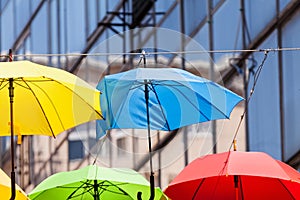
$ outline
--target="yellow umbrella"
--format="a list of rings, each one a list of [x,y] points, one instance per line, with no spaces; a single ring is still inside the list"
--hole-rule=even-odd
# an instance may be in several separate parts
[[[14,185],[15,181],[14,168],[13,135],[46,135],[55,137],[59,133],[83,123],[93,120],[102,119],[100,107],[100,92],[78,77],[70,73],[60,69],[41,65],[28,61],[17,61],[13,62],[0,62],[0,69],[0,136],[11,136],[12,164],[12,172],[11,176],[12,182],[12,196],[13,198]]]
[[[11,180],[7,174],[1,169],[0,170],[0,189],[1,199],[9,199],[10,195],[11,185]],[[28,200],[27,194],[16,184],[15,183],[16,191],[16,199],[19,200]]]

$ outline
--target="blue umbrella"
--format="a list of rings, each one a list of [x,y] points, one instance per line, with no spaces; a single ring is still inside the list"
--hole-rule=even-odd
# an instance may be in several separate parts
[[[219,119],[229,118],[232,110],[243,98],[216,83],[201,77],[192,74],[184,70],[173,68],[138,68],[124,72],[105,76],[96,87],[102,92],[101,99],[101,108],[103,116],[106,120],[97,120],[97,137],[100,138],[105,134],[106,130],[113,129],[125,129],[129,128],[140,129],[148,129],[148,134],[151,176],[149,177],[154,190],[154,180],[152,168],[152,156],[151,149],[150,130],[158,130],[171,131],[189,125],[202,122]]]

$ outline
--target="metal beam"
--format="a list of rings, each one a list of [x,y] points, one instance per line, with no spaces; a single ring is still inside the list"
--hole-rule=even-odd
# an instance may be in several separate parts
[[[268,37],[276,30],[279,25],[283,25],[284,24],[293,16],[300,10],[300,0],[295,0],[291,2],[290,2],[285,8],[279,15],[274,17],[270,23],[262,30],[260,34],[258,34],[254,40],[248,45],[246,49],[257,49],[265,40]],[[228,82],[231,78],[233,76],[236,74],[236,69],[230,69],[222,76],[222,80],[224,83]],[[249,57],[252,53],[253,52],[244,52],[239,56],[240,60],[240,62],[236,65],[241,66],[242,62]]]
[[[41,0],[39,4],[33,13],[23,29],[15,41],[11,49],[12,49],[13,52],[16,52],[21,45],[22,45],[26,38],[29,34],[30,30],[30,27],[33,21],[41,9],[43,5],[47,0]]]

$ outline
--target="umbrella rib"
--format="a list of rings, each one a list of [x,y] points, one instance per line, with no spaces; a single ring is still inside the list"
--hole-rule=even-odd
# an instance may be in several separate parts
[[[67,197],[67,199],[72,199],[73,198],[80,197],[80,195],[83,199],[83,194],[88,193],[92,195],[93,195],[92,192],[89,192],[94,189],[92,188],[87,188],[89,189],[85,190],[82,192],[78,194],[74,195],[77,191],[76,190],[74,191],[73,192],[70,196]]]
[[[277,178],[277,179],[287,192],[291,197],[293,200],[295,200],[296,199],[290,191],[285,185],[286,184],[283,184],[281,180]]]
[[[157,93],[151,81],[150,83],[151,89],[155,95],[159,105],[161,111],[164,119],[166,123],[168,130],[171,131],[168,121],[166,118],[166,116],[164,112],[160,101]]]
[[[74,94],[89,106],[93,110],[100,116],[104,119],[104,118],[101,113],[96,110],[88,103],[79,95],[74,91],[67,87],[65,85],[58,81],[54,79],[48,78],[49,79],[44,81],[51,81],[55,82],[59,84],[68,90],[72,93]],[[47,93],[40,87],[37,85],[33,83],[37,81],[33,81],[32,84],[33,84],[37,87],[47,96],[51,103],[53,107],[60,122],[60,123],[64,130],[66,130],[60,117],[57,111],[57,110],[54,105]],[[43,111],[45,117],[46,117],[49,126],[51,129],[50,123],[49,122],[43,109],[42,108],[40,102],[39,104],[40,106]],[[33,91],[27,83],[22,79],[29,88],[33,93],[35,97],[36,97]],[[52,133],[53,136],[55,137],[55,136],[52,129],[51,128]],[[43,77],[46,78],[48,77]]]
[[[142,86],[146,85],[144,82],[136,81],[131,85],[137,85],[135,86],[130,88],[129,90],[134,90]],[[139,84],[136,84],[137,83]]]
[[[86,185],[86,182],[82,182],[84,183],[78,187],[72,187],[76,189],[66,198],[69,199],[70,199],[77,196],[79,195],[74,196],[73,196],[77,191],[78,189],[83,188],[84,185]],[[69,187],[57,186],[59,187],[57,188],[71,188]],[[82,192],[80,195],[85,193],[87,192]]]
[[[55,139],[55,135],[53,130],[51,126],[47,116],[41,104],[41,103],[37,97],[34,91],[33,90],[23,78],[22,77],[22,81],[26,84],[28,88],[32,93],[38,104],[46,120],[52,134]],[[43,89],[38,86],[39,85],[33,84],[36,86],[41,89],[41,90],[48,98],[50,100],[49,96],[47,94]],[[50,101],[53,106],[54,106],[52,103],[52,101]],[[57,112],[55,108],[55,106],[54,108],[56,112]],[[60,121],[62,124],[61,120]]]
[[[87,102],[79,95],[74,91],[72,90],[68,87],[64,85],[64,84],[57,80],[50,78],[48,79],[51,80],[59,84],[64,87],[68,90],[72,92],[71,93],[75,94],[76,96],[84,102],[93,110],[103,119],[104,119],[103,115],[98,111],[93,108],[93,106],[92,106]]]
[[[184,98],[190,102],[193,107],[201,113],[203,114],[197,107],[197,106],[192,103],[187,96],[182,93],[178,88],[172,86],[175,86],[173,85],[169,85],[165,84],[168,86],[173,88],[179,92],[179,93],[183,95]],[[229,117],[219,109],[205,98],[196,92],[197,91],[191,90],[195,92],[195,94],[201,96],[201,98],[215,109],[221,113],[227,118]],[[172,80],[177,83],[178,83],[179,86],[182,86],[188,89],[192,89],[179,82],[175,80]],[[209,118],[204,115],[203,116],[209,121]],[[165,81],[161,81],[159,82],[163,82]],[[157,85],[159,85],[158,83]]]
[[[107,180],[106,180],[104,181],[103,181],[101,185],[104,186],[106,186],[104,187],[101,187],[101,190],[102,188],[101,194],[106,191],[113,193],[118,194],[128,195],[129,197],[129,194],[121,188],[117,186],[120,185],[124,185],[128,183],[113,184],[112,182],[111,182]],[[120,193],[110,190],[106,188],[107,187],[111,187],[110,186],[116,187],[116,188],[122,192],[123,193]],[[109,183],[111,185],[104,185],[105,182]],[[100,187],[100,184],[99,185]]]
[[[195,192],[194,191],[194,196],[193,194],[192,200],[194,200],[197,194],[205,179],[206,178],[203,178],[197,188]]]
[[[1,90],[6,87],[9,83],[9,81],[4,79],[2,79],[1,82],[0,86],[1,86],[0,90]],[[5,84],[2,86],[3,83],[7,83]]]
[[[122,112],[125,105],[125,102],[127,101],[122,101],[122,105],[121,103],[120,109],[118,109],[118,113],[115,118],[114,122],[115,123],[110,126],[113,127],[114,127],[117,122],[119,119],[120,115]],[[128,99],[127,98],[129,94],[129,92],[127,92],[126,97],[122,98],[124,99]],[[142,86],[141,85],[138,85],[134,88],[138,88]],[[140,83],[137,81],[133,82],[132,84],[133,86],[136,82]],[[129,90],[132,90],[133,89],[131,86]],[[111,102],[108,103],[111,104]]]
[[[175,86],[173,85],[163,85],[166,86],[170,87],[172,88],[178,92],[192,105],[201,115],[205,117],[206,121],[210,121],[210,119],[199,109],[197,107],[184,93],[177,88],[172,86]],[[185,86],[182,84],[183,85],[179,85],[185,87],[189,89],[189,88]],[[202,98],[206,101],[210,104],[205,98]],[[220,111],[223,115],[224,113]],[[154,84],[157,85],[161,85],[159,84]],[[215,106],[211,105],[212,106],[215,108]],[[194,93],[197,94],[198,96],[198,93]]]
[[[242,182],[242,176],[239,176],[240,188],[242,199],[243,200],[244,200],[244,196]]]
[[[93,193],[91,191],[94,189],[92,188],[86,187],[88,188],[83,188],[88,190],[84,190],[82,193],[74,195],[68,197],[68,199],[77,198],[75,197],[80,197],[80,195],[82,199],[83,198],[83,194],[88,193],[93,196]]]
[[[128,195],[129,197],[129,194],[121,188],[117,186],[120,185],[124,185],[128,183],[113,184],[112,182],[105,180],[106,181],[102,181],[98,184],[97,185],[98,188],[102,190],[99,194],[100,195],[106,191],[109,192],[116,194],[123,195]],[[93,197],[93,192],[92,192],[94,188],[94,184],[92,184],[87,181],[86,182],[82,182],[84,183],[78,187],[66,187],[60,186],[57,188],[75,188],[75,190],[66,198],[69,199],[75,198],[79,196],[80,196],[85,193],[88,193],[92,195]],[[122,193],[118,193],[117,191],[114,191],[106,188],[111,187],[111,186],[116,187]],[[79,194],[73,195],[81,188],[85,189],[84,190],[84,191]],[[107,183],[109,184],[104,184]]]

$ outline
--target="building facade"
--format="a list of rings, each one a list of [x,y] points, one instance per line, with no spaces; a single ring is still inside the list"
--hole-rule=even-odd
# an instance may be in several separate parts
[[[297,36],[300,18],[300,0],[169,0],[147,0],[143,1],[133,0],[63,0],[0,0],[0,43],[1,55],[7,55],[9,48],[13,50],[14,60],[27,60],[63,69],[79,76],[96,87],[103,76],[138,67],[145,67],[141,61],[143,50],[146,54],[147,67],[173,67],[182,68],[196,74],[215,81],[243,96],[246,100],[238,105],[233,111],[229,120],[219,120],[191,126],[172,133],[152,132],[155,173],[157,185],[163,187],[187,164],[200,155],[225,151],[230,149],[235,133],[237,133],[238,150],[263,151],[278,159],[283,161],[298,169],[300,144],[297,124],[299,104],[297,100],[300,82],[297,77],[298,47],[300,40]],[[55,139],[42,136],[24,136],[22,145],[17,146],[17,182],[28,192],[43,179],[56,172],[77,169],[93,162],[108,167],[130,167],[149,177],[147,146],[145,132],[141,130],[113,130],[100,140],[96,140],[96,129],[95,122],[90,122],[61,134]],[[1,137],[1,166],[6,172],[10,172],[9,137]],[[241,118],[245,108],[245,117]]]

